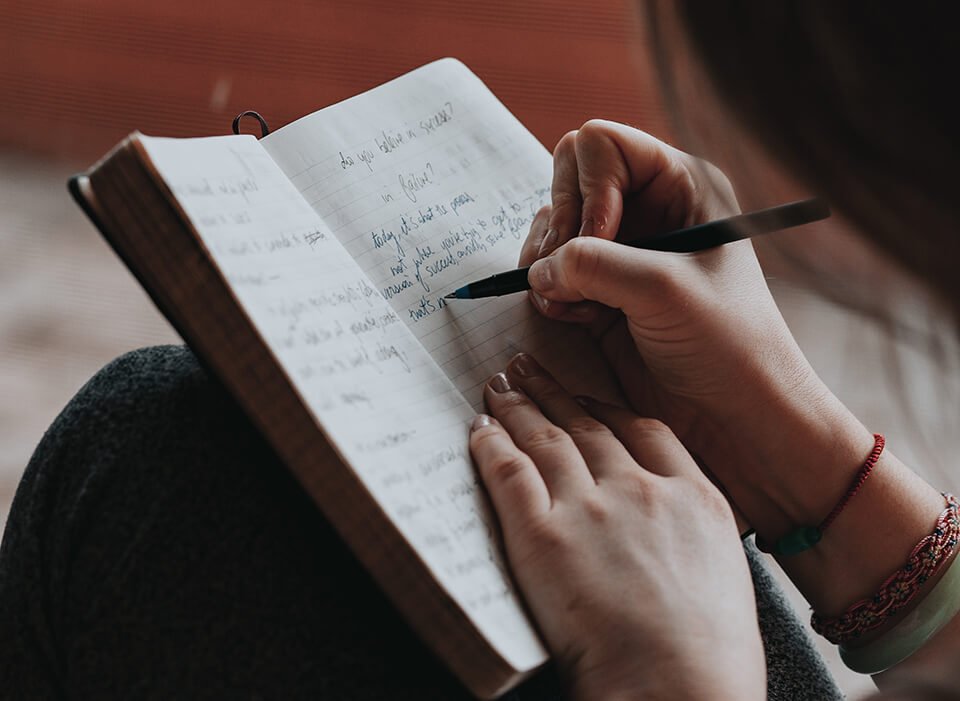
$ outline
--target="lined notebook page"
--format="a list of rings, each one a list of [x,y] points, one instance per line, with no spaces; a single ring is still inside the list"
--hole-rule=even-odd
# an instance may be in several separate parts
[[[577,330],[543,321],[522,294],[482,301],[444,300],[444,295],[469,282],[516,267],[520,249],[537,209],[550,201],[552,157],[469,69],[452,58],[432,63],[356,97],[311,114],[263,138],[261,143],[334,233],[396,312],[476,410],[482,409],[482,385],[490,375],[503,369],[510,357],[520,350],[532,353],[572,391],[609,397],[617,396],[593,343]]]
[[[150,158],[182,206],[239,301],[309,409],[317,417],[338,450],[442,584],[491,643],[518,670],[532,669],[545,659],[545,652],[525,617],[496,548],[490,517],[467,452],[467,426],[474,412],[442,372],[369,279],[257,141],[247,135],[186,140],[141,138]]]

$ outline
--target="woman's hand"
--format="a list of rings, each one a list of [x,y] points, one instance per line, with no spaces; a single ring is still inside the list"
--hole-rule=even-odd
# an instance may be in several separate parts
[[[617,245],[610,238],[632,239],[733,214],[738,210],[728,181],[716,169],[631,128],[606,122],[589,122],[577,132],[567,135],[556,148],[552,208],[538,215],[520,261],[532,265],[529,278],[539,310],[550,317],[589,324],[636,412],[662,420],[706,467],[749,523],[770,543],[798,527],[819,524],[840,499],[873,446],[873,436],[820,381],[799,350],[771,296],[748,240],[692,254],[671,254]],[[929,529],[930,519],[943,508],[940,494],[885,450],[870,480],[816,547],[781,561],[790,578],[820,615],[839,615],[853,602],[873,595],[889,574],[902,566],[904,556]]]
[[[729,506],[669,429],[661,423],[609,405],[575,401],[530,356],[520,355],[485,387],[485,400],[493,418],[477,416],[469,444],[500,521],[510,566],[547,643],[569,681],[574,699],[632,698],[765,698],[765,670],[751,579]]]
[[[792,526],[823,515],[835,493],[842,493],[850,471],[870,451],[872,436],[821,383],[799,350],[771,296],[749,240],[693,254],[662,253],[616,245],[611,239],[631,240],[735,214],[739,210],[728,180],[716,169],[637,130],[611,122],[592,121],[564,137],[556,148],[551,208],[543,209],[533,224],[519,263],[533,266],[529,275],[535,307],[550,318],[586,324],[598,339],[634,410],[664,421],[713,474],[740,509],[767,536],[777,537]],[[811,488],[810,467],[826,476]]]

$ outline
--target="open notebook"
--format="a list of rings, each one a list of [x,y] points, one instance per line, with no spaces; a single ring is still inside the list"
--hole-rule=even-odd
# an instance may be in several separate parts
[[[444,58],[353,98],[301,119],[259,140],[248,135],[173,140],[132,135],[89,172],[71,182],[75,195],[160,307],[203,361],[228,387],[413,627],[477,696],[497,696],[541,665],[547,656],[513,586],[499,546],[497,527],[470,461],[467,443],[469,422],[482,405],[482,383],[520,349],[532,353],[574,392],[612,395],[614,388],[592,343],[575,329],[543,321],[522,296],[446,303],[442,296],[464,283],[514,267],[535,211],[548,202],[552,163],[549,153],[461,62]]]

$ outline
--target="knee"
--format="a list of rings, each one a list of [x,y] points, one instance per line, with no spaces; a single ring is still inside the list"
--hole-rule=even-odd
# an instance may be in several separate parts
[[[184,426],[196,425],[195,417],[204,415],[214,405],[231,406],[223,391],[205,374],[188,348],[173,346],[144,348],[122,356],[105,366],[80,389],[45,432],[22,477],[7,523],[31,561],[53,563],[70,561],[70,552],[98,520],[110,521],[108,511],[123,512],[116,505],[127,501],[141,512],[147,500],[131,498],[145,489],[153,499],[169,485],[190,449],[186,447]]]
[[[156,438],[172,432],[180,433],[211,412],[237,414],[232,401],[217,381],[204,370],[190,350],[184,346],[154,346],[129,352],[109,363],[87,382],[56,419],[49,432],[62,439],[78,439],[83,445],[121,437],[129,444],[135,437],[150,444]]]
[[[69,425],[94,422],[116,424],[184,401],[201,399],[215,389],[211,380],[201,367],[192,352],[184,346],[170,346],[148,347],[128,352],[109,363],[88,381],[66,407],[59,420]]]
[[[47,520],[69,519],[73,530],[109,511],[137,520],[158,503],[174,503],[182,494],[205,495],[212,500],[229,485],[250,482],[258,468],[275,462],[274,453],[218,381],[209,375],[186,347],[161,345],[130,352],[112,361],[87,382],[53,422],[36,449],[18,490],[19,508],[39,509]]]
[[[46,464],[49,469],[66,465],[75,467],[110,464],[131,466],[144,463],[145,459],[154,464],[183,463],[178,458],[206,439],[216,436],[254,433],[243,415],[223,387],[203,369],[191,351],[184,346],[156,346],[130,352],[109,363],[85,384],[52,424],[39,445],[32,461]]]

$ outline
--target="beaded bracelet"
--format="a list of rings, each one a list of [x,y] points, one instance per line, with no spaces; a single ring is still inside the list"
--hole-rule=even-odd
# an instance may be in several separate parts
[[[848,489],[831,511],[817,526],[803,526],[794,530],[780,538],[772,545],[765,543],[758,534],[755,540],[757,547],[761,552],[770,553],[780,556],[789,556],[798,554],[816,545],[822,538],[825,531],[859,491],[877,463],[885,445],[885,440],[882,434],[874,434],[874,447],[857,473]]]
[[[838,649],[841,659],[850,670],[863,674],[877,674],[896,665],[908,658],[922,647],[960,612],[960,555],[952,560],[935,586],[912,610],[879,638],[865,645],[849,648],[841,644]]]
[[[919,541],[912,551],[905,565],[889,577],[872,598],[858,601],[837,617],[827,618],[814,613],[811,619],[812,628],[835,645],[854,640],[870,630],[876,629],[898,613],[915,598],[927,581],[938,573],[954,551],[960,539],[960,518],[958,514],[958,503],[954,495],[943,493],[947,506],[940,515],[932,532]]]

